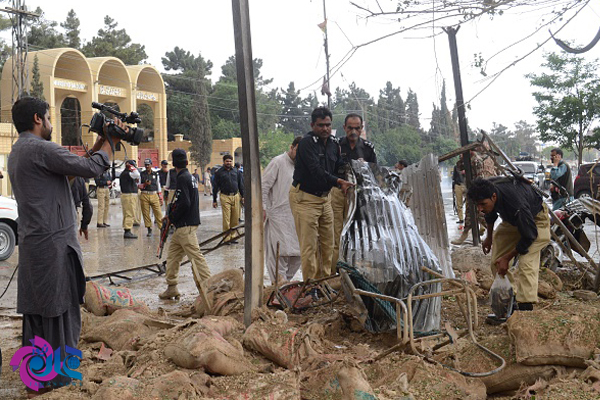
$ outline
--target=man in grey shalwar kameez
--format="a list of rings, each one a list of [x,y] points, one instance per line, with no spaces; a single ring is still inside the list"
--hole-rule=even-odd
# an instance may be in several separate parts
[[[295,226],[289,203],[289,188],[293,180],[294,162],[298,144],[302,137],[296,137],[290,147],[290,150],[272,159],[262,174],[262,190],[263,208],[265,212],[265,226],[264,230],[265,240],[265,260],[271,281],[275,284],[275,271],[277,242],[280,242],[279,257],[279,281],[291,281],[301,265],[300,249]]]
[[[23,314],[23,346],[31,346],[30,340],[37,336],[47,340],[54,350],[61,348],[63,360],[65,356],[65,346],[77,348],[81,327],[80,305],[83,301],[85,290],[85,280],[82,254],[77,236],[76,212],[67,175],[92,178],[101,174],[109,167],[109,156],[113,155],[109,143],[100,137],[94,145],[90,156],[79,157],[51,140],[52,126],[50,121],[48,104],[40,99],[26,97],[17,101],[12,107],[12,118],[19,135],[8,158],[8,170],[19,213],[19,264],[17,302],[17,312]],[[70,378],[59,375],[37,393],[69,382]],[[117,125],[124,127],[119,120]]]

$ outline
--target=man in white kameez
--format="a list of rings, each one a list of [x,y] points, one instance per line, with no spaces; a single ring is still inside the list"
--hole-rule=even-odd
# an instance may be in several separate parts
[[[298,144],[303,137],[295,137],[288,151],[272,159],[262,174],[262,195],[265,220],[265,261],[271,282],[275,283],[275,272],[277,248],[277,242],[279,242],[279,261],[278,265],[280,282],[291,281],[301,265],[300,249],[294,221],[289,204],[289,189],[293,180],[294,164]]]

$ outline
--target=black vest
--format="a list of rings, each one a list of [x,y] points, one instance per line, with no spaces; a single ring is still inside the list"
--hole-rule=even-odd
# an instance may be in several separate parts
[[[125,170],[121,173],[120,178],[120,184],[121,192],[124,193],[138,193],[138,189],[137,185],[135,181],[131,176],[131,172],[127,170]]]

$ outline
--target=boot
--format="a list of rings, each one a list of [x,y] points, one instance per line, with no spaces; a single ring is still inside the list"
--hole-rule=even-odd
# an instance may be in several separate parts
[[[136,235],[132,233],[130,229],[126,229],[124,233],[124,238],[133,239],[137,239],[137,237]]]
[[[168,287],[164,293],[159,294],[159,298],[164,300],[169,299],[179,299],[180,295],[179,291],[178,293],[177,285],[168,285]]]
[[[467,230],[464,230],[460,237],[456,239],[451,241],[451,244],[456,245],[460,245],[468,238],[470,229],[465,229]]]
[[[151,237],[152,235],[152,229],[153,228],[149,227],[147,229],[148,233],[147,231],[147,237]]]

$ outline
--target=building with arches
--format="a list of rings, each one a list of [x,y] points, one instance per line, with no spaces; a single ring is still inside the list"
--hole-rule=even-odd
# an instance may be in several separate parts
[[[120,59],[113,57],[86,58],[80,51],[70,48],[59,48],[27,53],[29,71],[32,71],[35,58],[37,56],[44,96],[50,107],[49,113],[54,128],[52,140],[62,145],[69,146],[77,145],[83,142],[91,147],[97,136],[80,125],[88,124],[96,110],[91,107],[91,102],[109,103],[121,112],[127,113],[144,109],[142,125],[149,142],[143,147],[157,149],[159,159],[167,159],[167,118],[166,107],[167,101],[164,82],[158,70],[150,65],[140,65],[126,66]],[[18,134],[12,125],[11,110],[13,101],[17,98],[16,87],[13,83],[12,59],[8,59],[3,68],[0,86],[0,169],[5,169],[7,156]],[[115,160],[138,159],[138,148],[125,143],[121,150],[115,153]],[[8,182],[3,182],[3,190]]]

